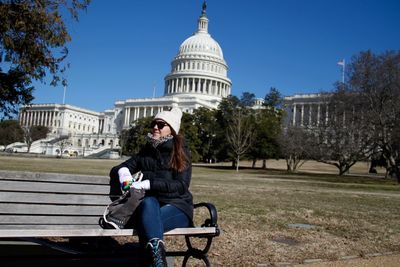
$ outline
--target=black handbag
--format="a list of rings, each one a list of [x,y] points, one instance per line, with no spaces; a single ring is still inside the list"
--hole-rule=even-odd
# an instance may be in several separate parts
[[[119,198],[108,205],[99,221],[100,226],[105,229],[124,229],[129,220],[136,209],[139,206],[145,195],[145,190],[141,189],[136,189],[132,187],[122,195]]]

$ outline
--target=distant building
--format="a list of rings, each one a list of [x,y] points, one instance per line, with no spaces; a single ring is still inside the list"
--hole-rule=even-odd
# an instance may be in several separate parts
[[[301,126],[305,127],[309,126],[316,125],[322,120],[328,120],[327,95],[323,94],[296,94],[298,95],[288,96],[284,98],[284,108],[286,115],[284,125],[289,126]]]
[[[134,121],[144,117],[152,116],[160,111],[169,109],[173,107],[178,107],[184,112],[192,113],[196,108],[203,107],[211,109],[217,108],[222,99],[231,94],[231,80],[227,77],[228,66],[224,59],[221,47],[211,36],[208,32],[208,20],[204,4],[198,22],[197,31],[180,45],[178,53],[171,62],[171,72],[165,76],[164,96],[160,97],[120,100],[115,102],[114,108],[103,112],[97,112],[69,105],[59,104],[37,104],[21,107],[19,118],[21,126],[43,125],[49,127],[51,131],[47,141],[31,146],[31,152],[51,154],[60,153],[57,149],[57,140],[68,137],[70,144],[68,152],[73,151],[73,155],[88,155],[101,152],[99,150],[118,148],[118,136],[121,131],[130,127]]]

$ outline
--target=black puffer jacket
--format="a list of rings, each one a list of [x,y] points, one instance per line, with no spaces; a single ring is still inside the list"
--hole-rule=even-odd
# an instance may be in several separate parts
[[[154,196],[163,204],[171,204],[182,210],[192,221],[193,217],[193,200],[192,195],[189,190],[189,186],[191,181],[191,176],[192,172],[191,165],[189,161],[189,167],[184,171],[180,173],[171,169],[169,165],[173,147],[173,138],[159,145],[155,148],[150,144],[148,143],[143,147],[139,153],[119,165],[112,168],[110,174],[110,195],[118,195],[122,194],[119,182],[118,170],[122,167],[127,167],[132,174],[139,171],[143,172],[143,180],[149,179],[150,183],[150,190],[146,192],[146,196]],[[189,154],[188,149],[185,145],[185,150],[188,156]]]

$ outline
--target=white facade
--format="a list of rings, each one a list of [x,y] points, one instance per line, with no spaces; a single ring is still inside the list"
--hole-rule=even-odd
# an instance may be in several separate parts
[[[107,149],[117,148],[118,142],[118,136],[113,123],[114,119],[114,112],[106,112],[101,113],[69,105],[61,104],[37,104],[35,105],[25,106],[20,110],[19,119],[20,123],[23,128],[33,126],[45,126],[49,128],[49,133],[46,139],[34,142],[30,148],[30,152],[54,155],[64,154],[65,155],[86,156]],[[19,150],[15,151],[22,152],[27,151],[27,148],[18,143]],[[68,144],[60,145],[61,140]]]
[[[316,125],[322,121],[328,120],[328,111],[327,105],[328,95],[324,94],[296,94],[298,95],[289,96],[284,98],[284,107],[286,115],[284,123],[287,126],[299,126],[306,127]]]
[[[39,125],[48,127],[51,133],[60,135],[67,134],[85,133],[87,134],[99,132],[100,116],[101,113],[69,105],[55,104],[35,104],[37,105],[26,106],[21,109],[19,118],[21,126],[28,126]]]

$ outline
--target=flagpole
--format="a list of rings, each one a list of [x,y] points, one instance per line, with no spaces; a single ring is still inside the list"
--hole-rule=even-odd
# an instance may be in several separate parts
[[[342,82],[344,85],[345,73],[345,60],[344,58],[340,61],[336,63],[341,66],[342,66]]]
[[[345,59],[343,59],[342,72],[342,82],[344,85],[344,81],[345,69]]]
[[[66,88],[66,85],[64,85],[63,99],[62,103],[65,104]]]

